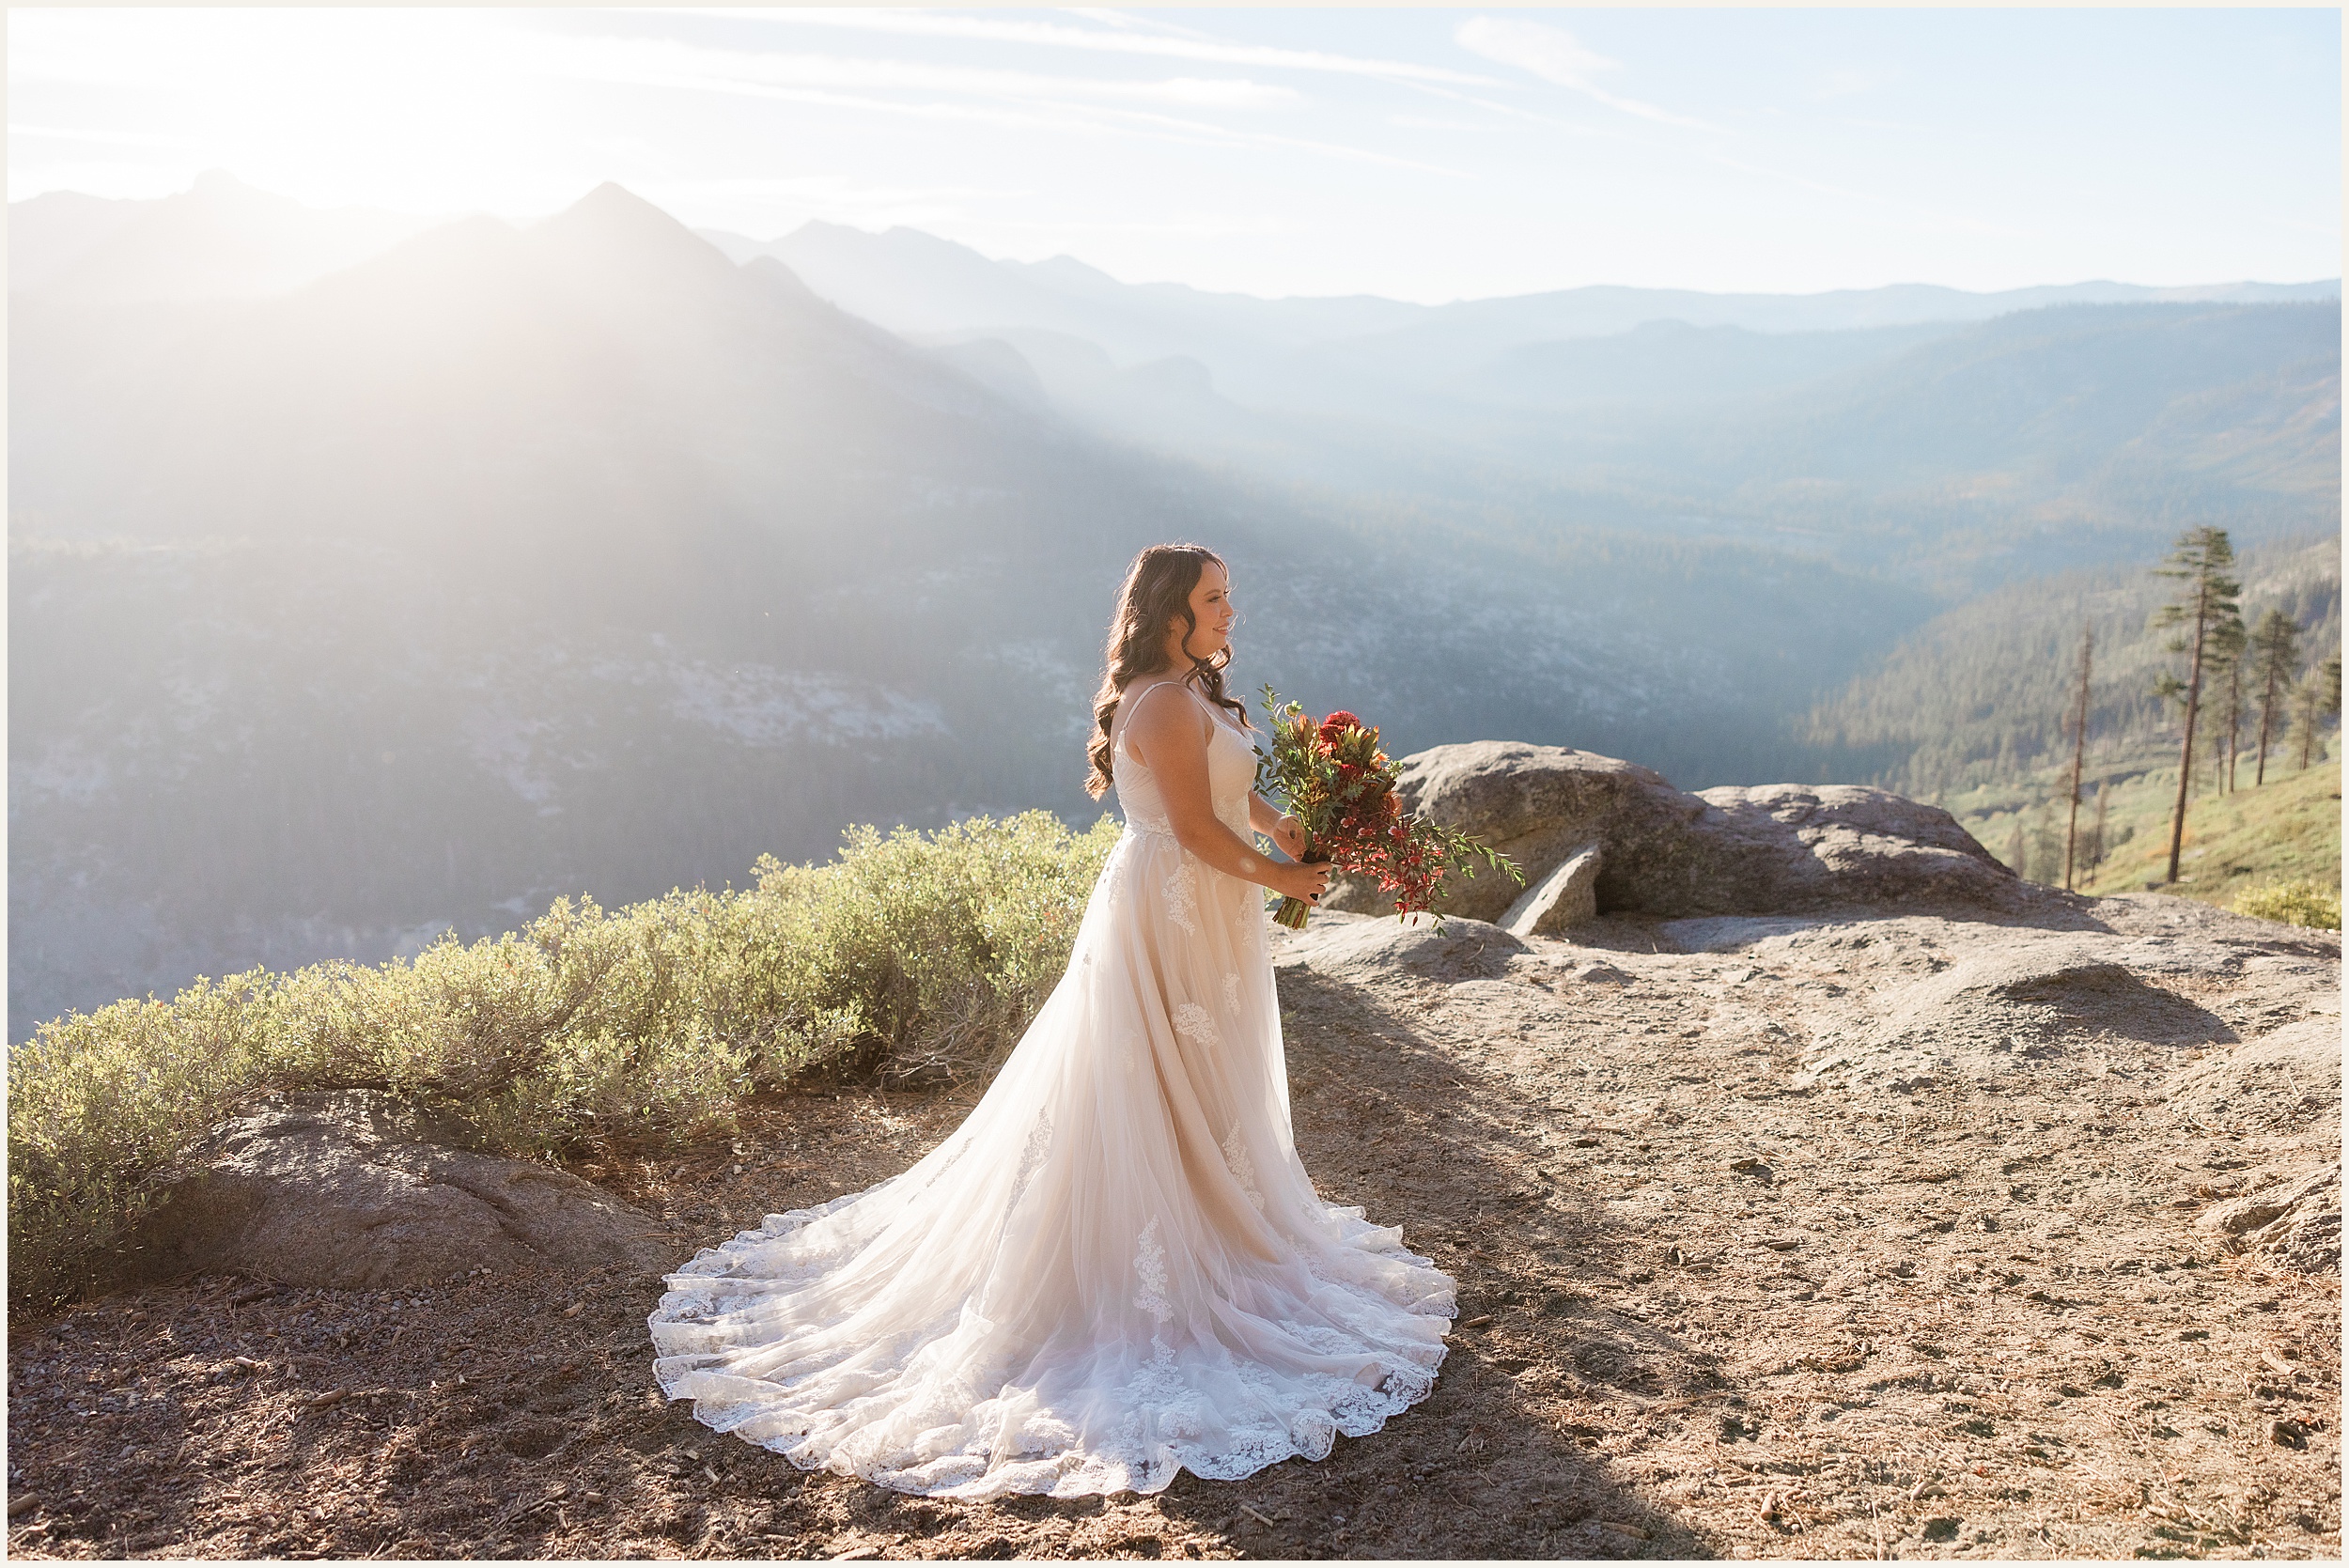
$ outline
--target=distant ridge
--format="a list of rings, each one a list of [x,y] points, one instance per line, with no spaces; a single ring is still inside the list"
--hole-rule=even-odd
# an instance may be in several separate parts
[[[1134,310],[1202,330],[1212,322],[1292,346],[1467,320],[1493,319],[1538,336],[1599,335],[1666,318],[1762,331],[1817,331],[1975,318],[2051,303],[2275,303],[2339,298],[2340,278],[2295,283],[2230,282],[2163,287],[2100,280],[1982,293],[1923,283],[1802,294],[1725,293],[1597,285],[1424,305],[1367,295],[1263,297],[1165,282],[1128,284],[1071,256],[1029,262],[992,259],[961,243],[902,225],[876,233],[819,220],[767,241],[719,229],[693,230],[737,263],[770,255],[797,272],[819,296],[891,330],[923,332],[1023,326],[1071,332],[1076,323],[1046,316]],[[94,296],[157,298],[234,297],[278,291],[361,260],[445,219],[359,208],[320,209],[255,188],[226,171],[208,170],[181,194],[143,201],[57,190],[8,204],[10,290],[69,287]],[[609,181],[560,217],[622,190]],[[915,282],[937,294],[920,305],[900,296]]]
[[[321,210],[255,189],[224,171],[200,175],[188,192],[150,201],[106,201],[71,192],[54,192],[8,205],[8,291],[47,291],[84,300],[109,303],[254,297],[279,293],[381,254],[401,241],[442,221],[363,208]]]
[[[893,332],[936,342],[1044,332],[1094,344],[1121,369],[1179,356],[1203,364],[1221,396],[1262,412],[1377,421],[1426,432],[1455,424],[1437,404],[1463,396],[1480,404],[1511,377],[1491,375],[1509,357],[1544,345],[1617,337],[1661,321],[1778,336],[1959,327],[2029,310],[2075,305],[2297,303],[2338,301],[2341,281],[2223,283],[2166,288],[2100,280],[1983,293],[1921,283],[1804,294],[1719,293],[1602,285],[1428,306],[1370,297],[1267,299],[1167,284],[1124,284],[1069,256],[1031,263],[992,259],[968,246],[904,226],[876,233],[814,221],[771,241],[709,229],[703,235],[738,261],[767,256],[786,263],[818,297]],[[1851,358],[1855,345],[1811,355],[1824,361]]]
[[[2241,281],[2164,288],[2102,280],[1982,293],[1921,283],[1805,294],[1724,293],[1600,285],[1425,306],[1367,296],[1269,298],[1199,290],[1176,284],[1124,284],[1067,256],[1032,263],[991,259],[970,247],[905,226],[876,233],[812,221],[775,241],[759,241],[721,230],[700,231],[736,260],[770,254],[790,265],[819,296],[894,331],[926,333],[1023,326],[1137,341],[1140,353],[1166,352],[1155,336],[1176,326],[1268,337],[1289,347],[1419,332],[1462,334],[1488,351],[1499,343],[1612,334],[1660,318],[1766,332],[1826,331],[1983,319],[2018,310],[2067,303],[2279,303],[2339,299],[2340,278],[2283,284]]]

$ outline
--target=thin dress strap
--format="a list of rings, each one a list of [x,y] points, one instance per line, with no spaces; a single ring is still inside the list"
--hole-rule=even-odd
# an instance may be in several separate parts
[[[1112,750],[1145,768],[1147,765],[1141,762],[1125,747],[1125,737],[1132,715],[1153,691],[1170,686],[1179,686],[1204,706],[1207,705],[1205,696],[1191,688],[1186,679],[1154,681],[1137,697],[1122,700],[1113,722]],[[1219,722],[1210,714],[1204,714],[1211,725]],[[1202,739],[1212,737],[1211,730]]]

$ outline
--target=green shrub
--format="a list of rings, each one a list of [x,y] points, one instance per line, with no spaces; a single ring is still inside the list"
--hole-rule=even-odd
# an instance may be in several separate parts
[[[2341,927],[2341,898],[2338,889],[2326,889],[2310,881],[2300,880],[2248,889],[2237,895],[2232,906],[2236,912],[2292,924],[2338,930]]]
[[[929,833],[851,829],[832,863],[790,867],[762,857],[754,889],[679,892],[613,912],[563,899],[520,931],[467,944],[448,936],[409,962],[318,964],[285,975],[259,970],[194,985],[169,1002],[132,1000],[49,1022],[11,1052],[8,1097],[10,1309],[48,1304],[92,1283],[152,1184],[241,1101],[265,1091],[371,1086],[458,1115],[503,1152],[549,1157],[675,1141],[722,1123],[743,1096],[821,1063],[897,1080],[969,1078],[992,1072],[1063,972],[1084,902],[1117,832],[1110,818],[1081,833],[1039,811],[999,821],[979,817]]]

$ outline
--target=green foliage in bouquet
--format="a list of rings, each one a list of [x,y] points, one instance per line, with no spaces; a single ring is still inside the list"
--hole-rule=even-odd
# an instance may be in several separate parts
[[[1295,702],[1283,703],[1269,684],[1262,691],[1268,745],[1257,746],[1259,787],[1278,797],[1306,831],[1308,862],[1328,862],[1337,871],[1369,878],[1392,898],[1398,918],[1431,909],[1437,891],[1448,876],[1475,877],[1480,863],[1524,882],[1521,869],[1508,857],[1483,845],[1464,831],[1407,815],[1395,791],[1400,769],[1378,746],[1378,731],[1343,709],[1316,722]],[[1303,929],[1310,908],[1302,900],[1285,898],[1273,918],[1292,929]]]

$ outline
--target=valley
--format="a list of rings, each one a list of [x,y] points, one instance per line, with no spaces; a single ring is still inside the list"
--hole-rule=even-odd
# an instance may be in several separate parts
[[[45,195],[11,208],[10,826],[10,1038],[58,1014],[250,967],[412,953],[443,930],[485,936],[582,892],[611,904],[743,878],[759,854],[820,860],[852,821],[924,826],[1039,806],[1090,823],[1078,761],[1107,596],[1133,549],[1159,537],[1204,538],[1234,560],[1242,611],[1233,684],[1372,715],[1393,753],[1492,736],[1581,747],[1655,766],[1681,785],[1843,778],[1937,790],[1943,746],[2018,779],[2031,753],[1973,739],[1901,671],[1949,672],[1974,609],[2077,572],[2142,574],[2186,514],[2222,516],[2318,644],[2338,634],[2338,285],[1721,297],[1596,288],[1430,308],[1368,299],[1268,301],[1113,280],[1073,262],[1003,263],[910,231],[808,230],[776,246],[697,234],[614,185],[535,225],[311,210],[219,176],[153,203]],[[2061,701],[2044,657],[1993,657],[1966,702],[2042,737]],[[2109,717],[2135,737],[2148,708],[2116,687]]]

